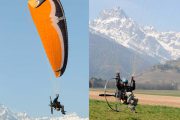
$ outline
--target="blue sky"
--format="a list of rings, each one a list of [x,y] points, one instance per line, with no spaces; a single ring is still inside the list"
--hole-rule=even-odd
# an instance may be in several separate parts
[[[154,26],[157,30],[162,31],[175,31],[179,32],[180,30],[180,15],[179,13],[180,9],[179,4],[180,6],[180,1],[178,0],[89,0],[89,14],[90,20],[96,18],[100,11],[104,9],[108,9],[119,6],[125,11],[128,16],[134,19],[137,23],[145,25],[150,25]]]
[[[75,112],[82,117],[88,117],[88,95],[89,97],[88,90],[89,65],[88,36],[88,1],[84,0],[61,0],[64,7],[65,12],[67,19],[69,38],[69,59],[68,63],[67,68],[63,76],[58,80],[55,79],[47,59],[42,45],[38,34],[31,18],[29,11],[27,7],[27,0],[15,0],[11,1],[5,0],[1,0],[0,3],[0,69],[0,104],[4,104],[11,109],[16,112],[26,112],[30,115],[35,116],[46,116],[50,115],[50,110],[48,106],[49,102],[49,96],[53,95],[57,92],[60,92],[60,99],[65,106],[66,111],[69,113]],[[57,115],[61,113],[56,113]]]

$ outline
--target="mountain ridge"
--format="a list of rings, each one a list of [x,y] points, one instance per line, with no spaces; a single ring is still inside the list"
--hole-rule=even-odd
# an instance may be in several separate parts
[[[52,116],[54,117],[35,117],[37,118],[33,117],[30,117],[27,113],[23,112],[20,112],[16,113],[12,111],[4,105],[2,104],[0,104],[0,120],[88,120],[88,118],[81,118],[76,114],[74,113],[58,117]]]
[[[152,26],[143,26],[143,27],[138,24],[125,14],[125,12],[119,7],[116,8],[103,10],[95,20],[90,21],[89,26],[89,31],[98,34],[104,35],[104,37],[113,39],[118,43],[126,47],[142,54],[145,53],[153,57],[155,57],[159,58],[159,61],[163,62],[167,60],[176,59],[178,59],[180,55],[180,31],[179,33],[173,32],[159,32]]]
[[[177,60],[180,56],[180,33],[171,31],[167,32],[160,32],[156,30],[153,26],[141,26],[137,23],[131,18],[127,16],[125,12],[119,7],[116,8],[103,10],[97,18],[89,22],[89,46],[90,53],[89,57],[90,65],[90,78],[95,77],[104,79],[108,79],[113,76],[117,72],[121,72],[122,75],[129,76],[126,74],[136,74],[142,72],[152,66],[156,64],[163,63],[170,60]]]

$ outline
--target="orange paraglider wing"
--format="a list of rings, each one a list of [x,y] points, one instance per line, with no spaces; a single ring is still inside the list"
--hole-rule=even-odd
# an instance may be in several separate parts
[[[39,34],[44,48],[49,61],[54,72],[56,77],[57,77],[61,76],[64,72],[66,68],[68,56],[68,39],[66,23],[64,12],[62,5],[59,0],[29,0],[28,2],[28,6],[33,20]]]

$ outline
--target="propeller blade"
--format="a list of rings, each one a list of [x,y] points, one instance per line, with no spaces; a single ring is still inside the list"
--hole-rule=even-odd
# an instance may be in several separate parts
[[[115,95],[111,94],[99,94],[99,96],[114,96],[115,98]]]

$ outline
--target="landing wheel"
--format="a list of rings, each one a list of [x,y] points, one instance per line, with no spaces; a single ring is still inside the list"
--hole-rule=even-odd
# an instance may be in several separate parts
[[[115,79],[111,79],[107,81],[106,82],[104,89],[104,96],[107,104],[110,109],[117,112],[123,111],[125,107],[121,102],[121,95],[120,90],[119,92],[116,86],[116,81]]]

